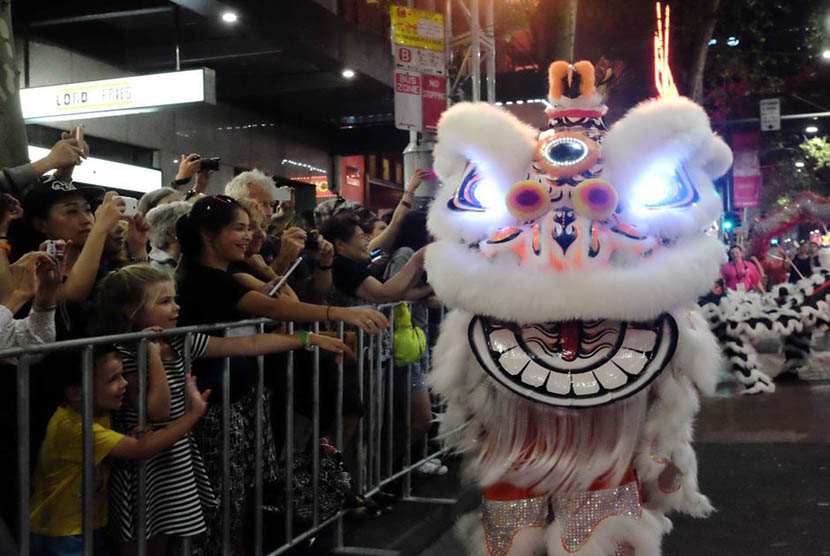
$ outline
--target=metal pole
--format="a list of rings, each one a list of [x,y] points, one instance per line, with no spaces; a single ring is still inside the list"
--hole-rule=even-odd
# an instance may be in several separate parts
[[[381,458],[383,442],[382,438],[384,414],[383,409],[383,363],[382,359],[383,351],[383,344],[382,337],[378,335],[376,343],[377,349],[375,376],[376,382],[376,397],[373,401],[376,405],[376,409],[375,430],[376,434],[375,445],[375,486],[381,481],[382,473],[382,458]]]
[[[470,8],[471,16],[470,20],[471,32],[471,62],[472,66],[471,70],[472,82],[472,99],[475,103],[481,100],[480,88],[481,82],[481,56],[479,6],[479,0],[470,0]]]
[[[319,392],[320,386],[320,366],[319,347],[315,346],[313,352],[313,420],[312,453],[313,473],[312,477],[313,505],[313,527],[317,527],[319,523],[319,467],[320,463],[319,459],[320,455],[320,396]],[[319,322],[315,322],[313,329],[314,333],[319,333]]]
[[[184,371],[187,377],[192,374],[192,358],[191,347],[193,342],[192,333],[187,333],[184,337],[184,351],[183,355],[184,365]],[[182,546],[181,548],[182,556],[190,556],[192,549],[192,540],[190,536],[182,537]],[[187,412],[190,408],[190,399],[186,395],[185,405],[185,409]]]
[[[344,376],[344,366],[343,357],[341,357],[338,363],[337,390],[336,409],[336,446],[343,454],[345,451],[344,443],[343,402]],[[343,547],[343,523],[342,517],[337,519],[335,527],[335,547]],[[344,324],[342,321],[338,323],[338,336],[341,341],[344,341]]]
[[[424,313],[425,315],[425,332],[427,340],[424,355],[421,361],[423,375],[428,375],[431,369],[431,349],[430,345],[431,341],[430,328],[430,311],[427,306]],[[428,453],[428,448],[429,430],[423,434],[423,439],[421,457],[422,459],[426,457]]]
[[[453,51],[450,46],[450,42],[452,35],[452,0],[445,0],[445,57],[447,69],[446,89],[447,103],[447,108],[451,107],[452,101],[451,97],[453,92],[452,81],[450,77],[448,69],[453,60]]]
[[[30,391],[30,356],[24,355],[18,360],[17,371],[17,432],[18,454],[18,528],[19,553],[23,556],[29,556],[29,501],[30,479]]]
[[[485,11],[485,35],[487,38],[488,45],[486,57],[486,74],[487,96],[487,102],[492,104],[496,102],[495,80],[496,75],[495,56],[494,7],[494,0],[485,0],[486,4]]]
[[[147,512],[146,503],[147,489],[146,460],[136,461],[138,475],[137,512],[137,547],[139,556],[146,556],[146,546]],[[147,405],[147,384],[148,378],[147,373],[148,369],[147,354],[147,339],[141,339],[137,346],[138,396],[138,425],[142,431],[147,423],[146,409]]]
[[[412,417],[411,413],[412,409],[412,364],[408,364],[406,370],[406,416],[405,421],[406,425],[405,438],[405,455],[404,468],[409,469],[404,477],[403,494],[405,498],[411,496],[411,468],[410,470],[412,455]]]
[[[375,410],[376,406],[375,395],[376,388],[375,367],[375,336],[369,336],[369,395],[368,402],[369,411],[368,436],[367,443],[368,447],[367,452],[367,475],[366,488],[370,488],[374,484],[375,476],[375,452],[374,448],[375,442]]]
[[[82,376],[82,417],[83,423],[82,436],[82,536],[83,554],[87,556],[93,554],[94,513],[94,493],[95,487],[94,472],[93,417],[93,346],[88,346],[83,353]]]
[[[285,489],[286,495],[285,528],[286,540],[290,543],[293,538],[293,428],[294,406],[294,356],[293,351],[289,351],[287,357],[285,419],[285,450],[286,482]],[[294,334],[294,322],[288,323],[288,334]]]
[[[365,470],[364,459],[365,455],[363,438],[364,432],[364,426],[363,419],[358,420],[358,429],[355,436],[357,443],[357,480],[356,491],[362,494],[364,491],[364,477]],[[364,347],[364,333],[362,329],[358,329],[357,347],[358,351],[357,357],[358,373],[358,383],[359,397],[362,408],[364,405],[364,364],[365,360]]]
[[[257,360],[256,411],[255,438],[256,461],[255,466],[255,517],[255,536],[254,540],[255,556],[261,556],[263,552],[263,449],[264,405],[264,355],[258,355]],[[264,325],[260,324],[257,330],[260,334],[264,333]]]
[[[390,349],[388,365],[389,380],[388,381],[388,394],[387,398],[388,402],[387,413],[388,422],[387,427],[387,477],[392,476],[393,472],[393,462],[394,452],[393,448],[394,438],[394,375],[395,371],[394,360],[394,350],[391,348],[394,335],[394,307],[389,309],[389,327]]]
[[[223,476],[222,489],[222,513],[223,517],[222,528],[222,539],[223,553],[227,556],[231,555],[231,534],[230,527],[231,515],[230,484],[230,369],[230,357],[225,357],[223,361],[222,388],[223,386],[222,397],[222,472]],[[225,328],[226,338],[230,329]]]

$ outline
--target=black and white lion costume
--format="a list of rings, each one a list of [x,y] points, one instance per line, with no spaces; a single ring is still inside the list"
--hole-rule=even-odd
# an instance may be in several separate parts
[[[704,315],[722,347],[733,373],[745,388],[742,393],[751,394],[775,391],[775,386],[769,376],[759,369],[753,341],[768,338],[781,338],[784,363],[781,372],[796,375],[810,366],[813,332],[827,332],[830,327],[830,270],[824,264],[812,274],[794,284],[787,283],[775,285],[765,294],[750,292],[724,291],[717,293],[710,293],[698,300]]]
[[[549,128],[540,133],[498,107],[477,103],[456,104],[441,117],[434,166],[443,184],[429,210],[428,227],[437,240],[428,249],[425,265],[434,291],[451,310],[442,327],[429,383],[447,405],[440,428],[450,445],[466,456],[465,474],[482,485],[484,497],[482,509],[458,523],[471,555],[659,555],[662,535],[671,529],[670,510],[705,517],[713,508],[698,490],[696,457],[691,445],[693,419],[699,407],[698,394],[714,391],[721,351],[695,303],[714,284],[725,255],[725,245],[705,233],[722,209],[712,181],[726,172],[733,158],[727,145],[713,133],[704,110],[686,98],[675,97],[643,102],[607,131],[603,122],[605,107],[595,87],[592,64],[556,62],[550,68]]]

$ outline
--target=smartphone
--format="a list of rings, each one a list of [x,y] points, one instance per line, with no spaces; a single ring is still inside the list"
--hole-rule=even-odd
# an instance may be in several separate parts
[[[272,297],[276,294],[279,290],[287,281],[292,272],[297,268],[302,261],[302,257],[298,257],[276,285],[271,290],[268,295]]]
[[[275,200],[280,202],[285,201],[289,201],[292,196],[292,188],[285,186],[277,188],[276,193]]]
[[[132,217],[138,214],[137,204],[138,206],[138,200],[132,197],[124,197],[117,195],[112,198],[115,199],[122,199],[125,204],[125,211],[121,214],[126,217]]]
[[[374,262],[381,258],[383,252],[381,248],[376,248],[370,252],[370,258],[371,262]]]
[[[429,169],[425,169],[425,173],[423,175],[423,179],[428,180],[433,180],[437,179],[437,176],[433,168],[427,168]]]
[[[127,217],[132,217],[138,215],[138,210],[137,206],[138,204],[138,200],[132,197],[123,197],[126,206],[123,215]]]

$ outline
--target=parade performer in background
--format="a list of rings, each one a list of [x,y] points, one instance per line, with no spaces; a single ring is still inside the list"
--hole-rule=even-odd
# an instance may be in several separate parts
[[[746,388],[743,393],[773,392],[775,388],[770,377],[758,369],[756,354],[751,342],[767,338],[781,338],[785,365],[774,379],[798,378],[802,372],[810,367],[813,332],[827,330],[830,325],[830,269],[819,265],[812,274],[794,284],[782,283],[771,287],[770,292],[763,295],[733,291],[714,291],[702,298],[699,302],[712,330],[718,339],[736,377]]]
[[[466,456],[465,475],[483,488],[482,510],[463,517],[458,526],[471,554],[510,555],[545,554],[561,556],[659,555],[662,535],[672,528],[666,513],[675,510],[701,517],[713,510],[707,498],[698,491],[696,458],[691,443],[693,417],[699,408],[698,392],[712,393],[720,363],[719,347],[694,302],[714,284],[725,255],[725,245],[704,233],[722,209],[712,181],[725,173],[733,160],[728,146],[712,132],[705,112],[688,99],[679,97],[663,64],[662,98],[638,105],[607,132],[602,119],[606,109],[595,87],[594,67],[588,62],[555,62],[549,68],[549,129],[540,133],[499,108],[479,103],[458,103],[442,115],[434,166],[443,184],[430,208],[428,224],[437,241],[428,248],[425,265],[436,294],[452,310],[442,326],[429,383],[447,405],[439,429],[450,445]]]
[[[775,386],[772,379],[759,368],[756,351],[752,343],[752,338],[743,331],[738,331],[733,323],[750,321],[756,315],[760,316],[765,311],[761,306],[765,300],[758,294],[726,287],[723,280],[719,280],[709,293],[698,301],[718,342],[731,371],[736,379],[743,387],[741,394],[775,393]]]

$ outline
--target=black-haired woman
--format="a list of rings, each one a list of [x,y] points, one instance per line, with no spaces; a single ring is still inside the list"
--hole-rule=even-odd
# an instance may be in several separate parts
[[[255,317],[268,317],[276,320],[305,322],[339,320],[358,326],[371,334],[385,329],[388,323],[383,315],[374,310],[319,306],[269,296],[240,284],[228,270],[232,263],[244,260],[251,237],[248,212],[231,197],[217,195],[201,199],[194,204],[190,213],[180,218],[176,228],[181,250],[177,279],[181,307],[179,321],[181,326],[235,321]],[[230,500],[222,502],[231,504],[231,539],[234,545],[241,546],[245,537],[243,529],[247,493],[251,491],[255,474],[255,360],[251,358],[232,358],[229,390],[231,405],[229,418],[231,446],[229,454],[222,454],[222,403],[222,362],[199,361],[194,367],[200,389],[214,388],[213,403],[194,432],[216,492],[222,493],[222,456],[229,457],[231,465]],[[221,511],[206,512],[208,532],[199,548],[202,553],[222,553]],[[275,457],[269,418],[266,414],[264,424],[265,438],[265,478],[273,478]],[[265,400],[266,413],[270,404]]]

